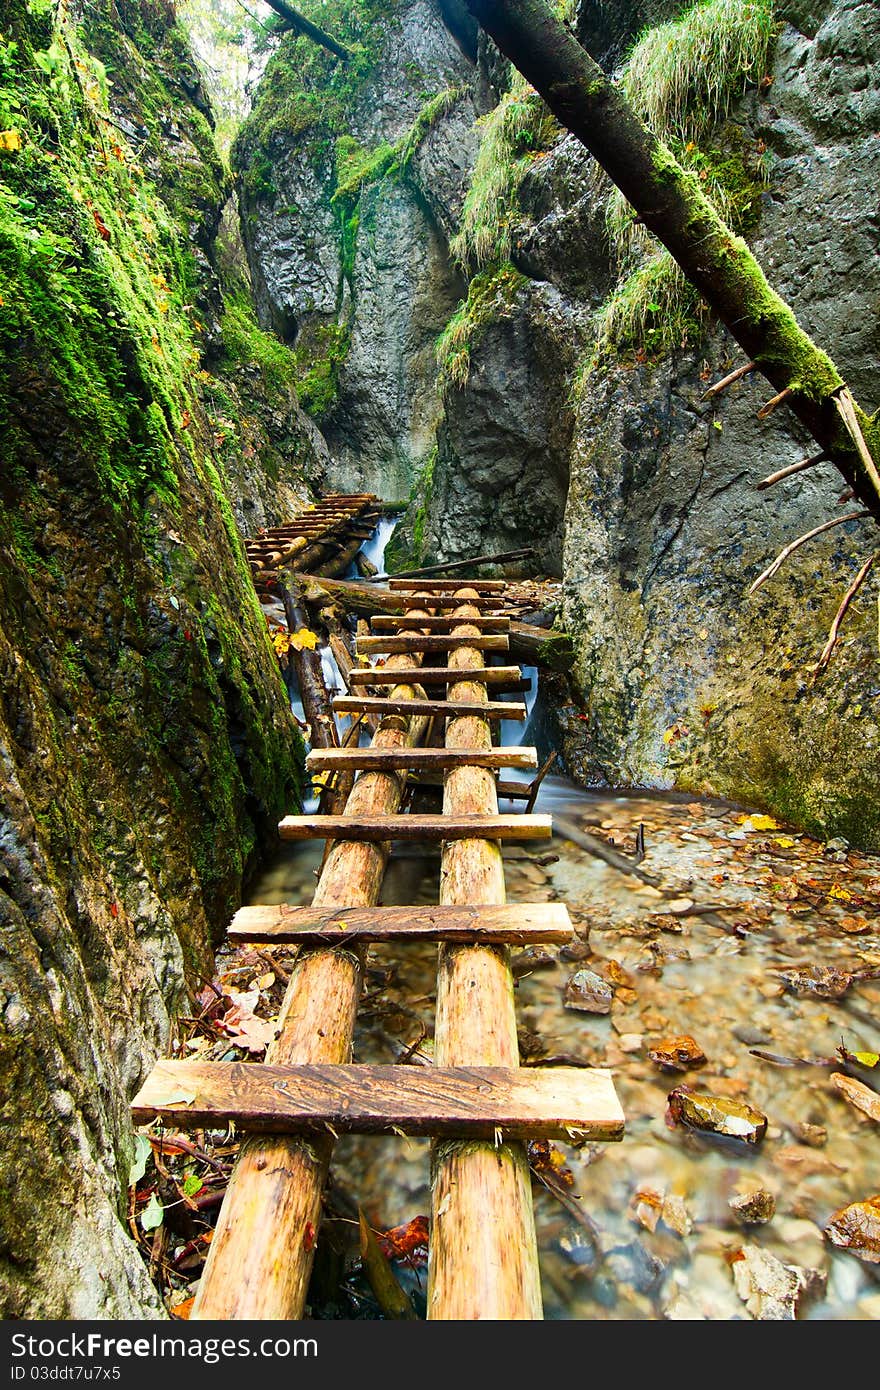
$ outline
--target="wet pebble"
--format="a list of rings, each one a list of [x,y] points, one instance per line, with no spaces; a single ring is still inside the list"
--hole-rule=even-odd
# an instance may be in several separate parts
[[[563,1000],[565,1007],[569,1009],[601,1014],[610,1013],[613,996],[612,988],[599,976],[590,970],[583,969],[576,972],[569,980],[566,987]]]
[[[776,1210],[776,1199],[769,1190],[761,1188],[757,1190],[739,1194],[731,1198],[728,1204],[737,1223],[744,1225],[763,1225],[772,1220]]]

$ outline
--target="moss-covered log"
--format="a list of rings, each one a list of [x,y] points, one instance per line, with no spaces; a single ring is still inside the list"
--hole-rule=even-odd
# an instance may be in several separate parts
[[[804,333],[789,305],[773,289],[744,241],[730,230],[703,193],[697,175],[682,168],[666,146],[641,123],[622,93],[542,0],[466,0],[470,11],[498,46],[542,96],[559,121],[585,145],[636,210],[645,225],[665,245],[688,278],[778,392],[788,391],[787,403],[874,515],[880,519],[880,489],[873,464],[880,460],[880,424],[855,405],[854,418],[867,446],[860,451],[837,406],[844,383],[832,360]]]

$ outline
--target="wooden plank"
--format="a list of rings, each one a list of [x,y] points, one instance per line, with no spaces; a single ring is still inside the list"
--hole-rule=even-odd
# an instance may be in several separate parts
[[[238,942],[296,943],[349,944],[361,940],[373,943],[406,940],[514,944],[569,942],[574,931],[566,906],[561,903],[518,904],[464,907],[439,906],[317,909],[313,907],[292,907],[285,904],[243,907],[236,912],[228,930],[230,940]]]
[[[374,632],[397,632],[427,629],[431,631],[448,632],[466,623],[476,626],[484,632],[507,632],[509,628],[510,618],[483,614],[461,617],[446,615],[433,615],[417,619],[408,618],[397,615],[385,615],[377,614],[370,620]]]
[[[350,685],[382,686],[391,684],[391,678],[402,676],[416,684],[427,685],[449,684],[461,678],[455,667],[446,666],[428,667],[401,668],[392,672],[386,672],[383,667],[353,668],[350,674]],[[473,679],[488,685],[494,686],[517,681],[521,676],[521,669],[517,666],[487,666],[475,668]],[[395,678],[394,683],[403,683]]]
[[[391,578],[387,580],[388,589],[422,593],[454,593],[460,589],[467,588],[475,590],[479,594],[500,592],[509,586],[507,580],[452,579],[397,579]]]
[[[415,748],[324,748],[311,750],[305,759],[308,771],[369,770],[415,770],[422,769],[443,770],[454,767],[469,766],[492,768],[512,767],[537,768],[537,752],[533,746],[506,746],[484,749],[419,747]]]
[[[525,840],[550,838],[552,831],[552,818],[548,815],[421,815],[409,814],[362,817],[351,815],[292,815],[282,818],[278,827],[280,838],[288,840],[322,838],[378,842],[412,840],[506,839]]]
[[[505,719],[523,721],[527,716],[526,706],[518,702],[496,701],[477,706],[474,702],[418,700],[408,701],[406,710],[401,710],[402,701],[357,695],[337,696],[333,701],[334,710],[340,712],[359,712],[379,714],[414,713],[440,717],[465,717],[472,713],[482,718],[497,720]]]
[[[431,635],[408,635],[358,636],[356,649],[358,654],[385,653],[448,652],[464,645],[479,651],[507,651],[509,646],[508,634],[483,634],[465,639],[445,634]]]
[[[591,1068],[413,1067],[353,1064],[284,1066],[260,1064],[165,1061],[157,1063],[131,1105],[134,1124],[146,1124],[159,1117],[178,1128],[221,1127],[231,1120],[245,1130],[268,1133],[317,1132],[384,1134],[398,1131],[407,1136],[450,1136],[461,1139],[523,1138],[617,1140],[623,1137],[624,1117],[608,1070]]]

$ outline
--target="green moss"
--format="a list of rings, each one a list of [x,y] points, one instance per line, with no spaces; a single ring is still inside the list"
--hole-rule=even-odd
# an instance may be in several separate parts
[[[438,383],[442,391],[454,386],[463,389],[469,377],[471,351],[481,334],[488,325],[510,315],[527,278],[508,262],[478,275],[470,282],[466,299],[461,302],[437,342],[435,351],[439,368]]]
[[[350,330],[347,325],[310,321],[303,327],[294,354],[297,366],[296,390],[303,409],[316,420],[321,421],[329,417],[339,397],[340,375],[350,349]]]
[[[536,661],[539,666],[556,671],[568,671],[573,664],[575,656],[572,638],[567,633],[551,633],[541,645],[536,656]]]

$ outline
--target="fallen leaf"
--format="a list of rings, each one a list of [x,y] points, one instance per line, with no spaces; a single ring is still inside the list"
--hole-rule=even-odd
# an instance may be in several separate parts
[[[141,1226],[145,1233],[149,1233],[162,1225],[164,1218],[164,1210],[154,1193],[151,1197],[146,1207],[140,1215]]]
[[[763,814],[751,814],[737,817],[737,822],[746,830],[774,830],[780,828],[779,822],[771,816]]]
[[[194,1295],[171,1307],[169,1311],[172,1319],[189,1320],[195,1301]]]
[[[135,1151],[129,1173],[129,1186],[134,1188],[144,1175],[149,1157],[152,1151],[149,1139],[145,1135],[135,1134]]]
[[[318,644],[318,638],[315,633],[306,628],[301,628],[296,632],[289,635],[289,645],[295,650],[314,650]]]
[[[14,129],[0,130],[0,151],[9,152],[16,152],[20,150],[22,146],[21,135],[19,131]]]
[[[388,1258],[406,1259],[415,1263],[425,1262],[428,1256],[429,1236],[428,1218],[420,1214],[408,1222],[389,1229],[377,1237],[379,1244]]]

